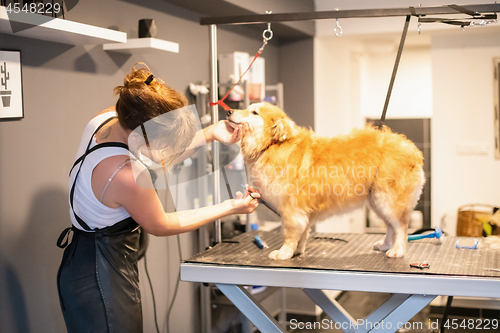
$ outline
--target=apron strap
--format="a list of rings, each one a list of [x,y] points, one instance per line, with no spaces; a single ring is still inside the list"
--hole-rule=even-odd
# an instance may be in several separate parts
[[[69,241],[69,234],[72,230],[73,232],[73,227],[69,227],[65,229],[64,229],[62,233],[60,235],[57,241],[57,246],[60,248],[64,248],[68,245]]]
[[[87,153],[92,142],[92,138],[96,135],[99,130],[112,120],[117,118],[117,116],[113,116],[103,121],[105,122],[101,123],[93,133],[91,136],[85,152],[82,156],[80,156],[74,164],[69,174],[71,174],[71,173],[73,169],[79,161],[85,160],[84,159]]]
[[[96,145],[87,151],[76,160],[72,167],[70,171],[70,174],[76,166],[77,165],[89,154],[98,149],[108,147],[118,147],[123,148],[128,150],[128,145],[125,144],[120,142],[107,142]]]
[[[70,172],[70,173],[77,164],[80,163],[79,168],[76,175],[70,191],[70,205],[73,213],[76,220],[83,229],[87,231],[92,231],[88,224],[81,219],[76,213],[73,206],[74,196],[76,181],[81,170],[81,168],[85,160],[86,156],[97,149],[109,147],[119,147],[124,148],[128,150],[128,146],[122,143],[116,142],[108,142],[99,144],[95,146],[91,149],[89,149],[93,138],[96,133],[104,126],[112,120],[118,117],[113,116],[104,121],[94,132],[90,138],[89,142],[86,149],[85,153],[77,159]]]

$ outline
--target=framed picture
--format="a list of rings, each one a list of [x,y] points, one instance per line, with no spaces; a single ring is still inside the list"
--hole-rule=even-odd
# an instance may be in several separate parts
[[[494,81],[495,79],[494,88],[494,99],[495,103],[494,110],[494,122],[495,140],[494,144],[495,150],[495,158],[500,160],[500,77],[499,79],[500,73],[500,58],[494,58]]]
[[[24,117],[22,80],[21,55],[20,51],[16,51],[0,50],[0,120],[5,119],[18,119]]]

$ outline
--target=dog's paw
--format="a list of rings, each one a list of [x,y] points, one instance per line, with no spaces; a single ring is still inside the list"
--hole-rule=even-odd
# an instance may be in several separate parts
[[[386,252],[386,256],[392,258],[399,258],[404,256],[405,254],[405,249],[401,247],[397,248],[393,248],[389,250]]]
[[[392,247],[388,244],[387,244],[383,241],[378,241],[373,245],[373,249],[379,251],[386,251],[390,249]]]
[[[284,250],[284,251],[280,249],[281,250],[276,250],[272,251],[269,255],[269,258],[275,260],[284,260],[289,259],[292,257],[293,253],[293,251]]]

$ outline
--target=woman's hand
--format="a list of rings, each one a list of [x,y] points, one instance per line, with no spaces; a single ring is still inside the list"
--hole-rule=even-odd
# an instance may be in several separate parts
[[[235,128],[231,126],[227,120],[222,120],[213,126],[212,132],[212,136],[213,140],[216,140],[228,144],[232,144],[240,141],[243,136],[248,128],[248,124],[244,123],[239,125]]]
[[[260,194],[247,185],[247,187],[252,191],[251,196],[248,191],[245,191],[245,197],[240,191],[236,192],[236,199],[228,200],[229,203],[232,207],[234,214],[250,214],[259,206],[259,202]]]

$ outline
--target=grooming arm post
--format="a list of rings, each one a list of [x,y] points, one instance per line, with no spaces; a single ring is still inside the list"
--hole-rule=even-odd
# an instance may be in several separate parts
[[[210,26],[210,74],[211,78],[210,83],[210,102],[216,103],[218,100],[217,65],[217,26],[214,24]],[[221,200],[220,197],[220,178],[219,169],[220,165],[219,160],[219,149],[218,142],[214,141],[212,143],[212,159],[214,175],[214,199],[213,197],[214,204],[219,204]],[[214,242],[218,244],[221,240],[221,220],[219,219],[215,221],[215,234]],[[218,109],[218,105],[211,105],[212,120],[212,124],[216,124],[219,120]]]
[[[396,75],[400,60],[404,45],[408,29],[411,16],[412,15],[407,15],[406,18],[400,43],[397,55],[392,74],[387,94],[382,114],[380,121],[383,123],[385,120],[387,110],[391,95]]]

